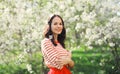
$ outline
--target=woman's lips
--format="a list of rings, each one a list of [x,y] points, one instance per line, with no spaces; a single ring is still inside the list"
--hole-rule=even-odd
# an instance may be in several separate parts
[[[63,31],[60,29],[61,30],[56,30],[59,32]]]

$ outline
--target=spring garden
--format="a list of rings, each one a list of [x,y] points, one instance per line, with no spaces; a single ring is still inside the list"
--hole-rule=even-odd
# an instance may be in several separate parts
[[[75,64],[74,68],[71,68],[71,72],[74,74],[120,74],[120,0],[0,0],[0,74],[47,74],[48,68],[44,65],[43,60],[43,58],[41,52],[41,41],[43,38],[43,33],[44,27],[47,23],[48,19],[54,14],[59,14],[57,15],[63,16],[62,17],[64,21],[67,34],[67,37],[65,42],[66,46],[66,49],[71,51],[73,56],[72,59],[74,60]]]

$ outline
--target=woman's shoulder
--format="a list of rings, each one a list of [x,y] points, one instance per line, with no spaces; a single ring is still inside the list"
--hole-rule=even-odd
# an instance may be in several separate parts
[[[45,38],[41,40],[41,46],[52,46],[53,45],[50,39],[49,38]]]
[[[50,39],[49,38],[45,38],[41,40],[42,43],[46,42],[50,42]]]

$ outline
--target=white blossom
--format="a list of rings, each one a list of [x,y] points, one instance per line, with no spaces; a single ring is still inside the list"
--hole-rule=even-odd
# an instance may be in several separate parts
[[[33,31],[32,36],[33,39],[37,39],[39,36],[38,37],[38,32],[37,31]]]
[[[96,44],[102,45],[103,44],[103,40],[101,39],[99,39]]]
[[[75,29],[77,31],[79,31],[80,27],[80,23],[77,23]]]
[[[27,64],[26,66],[27,70],[31,73],[33,73],[31,64]]]
[[[93,47],[92,46],[88,46],[89,49],[93,49]]]
[[[114,47],[118,42],[117,38],[118,39],[120,39],[120,17],[119,19],[120,13],[120,2],[115,0],[99,0],[98,2],[94,0],[55,0],[57,1],[52,0],[46,1],[46,3],[41,2],[41,0],[15,0],[2,0],[0,3],[0,45],[0,51],[5,58],[2,58],[5,60],[6,57],[11,59],[11,54],[6,55],[4,54],[10,52],[8,51],[12,51],[16,52],[17,49],[17,52],[18,56],[14,56],[14,58],[18,58],[19,60],[17,61],[23,61],[28,58],[24,56],[27,55],[30,50],[33,52],[39,51],[40,43],[40,42],[42,38],[42,27],[47,24],[50,17],[55,14],[58,14],[62,16],[64,20],[67,33],[67,34],[71,40],[69,42],[76,43],[74,35],[76,31],[80,36],[80,43],[83,44],[92,50],[93,46],[91,45],[102,45],[106,44],[110,47]],[[29,71],[32,73],[32,69],[31,65],[27,65]],[[40,6],[39,4],[40,1]],[[6,60],[9,61],[11,60]]]
[[[113,43],[109,43],[110,48],[111,47],[114,47],[116,45]]]

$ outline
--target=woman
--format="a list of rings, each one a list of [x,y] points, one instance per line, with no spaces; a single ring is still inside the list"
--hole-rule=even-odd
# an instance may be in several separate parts
[[[66,35],[66,31],[64,25],[63,19],[58,15],[53,15],[48,22],[47,30],[44,33],[44,37],[45,37],[41,42],[42,53],[45,61],[45,63],[48,67],[49,69],[50,67],[50,72],[49,70],[48,74],[71,74],[70,70],[69,69],[69,68],[74,66],[74,63],[72,59],[71,58],[71,53],[69,51],[65,50],[65,46],[64,42]]]

